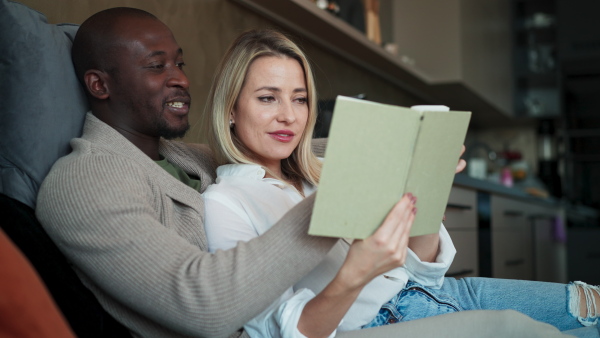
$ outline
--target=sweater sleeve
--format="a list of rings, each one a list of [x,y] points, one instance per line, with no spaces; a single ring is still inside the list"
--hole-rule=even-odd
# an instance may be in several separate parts
[[[40,191],[36,214],[47,231],[109,312],[136,331],[141,321],[148,320],[159,325],[146,324],[158,330],[162,328],[182,335],[220,337],[230,335],[264,310],[287,289],[318,264],[335,243],[335,239],[307,236],[307,230],[314,198],[309,197],[291,210],[272,228],[263,235],[233,249],[210,254],[193,245],[168,226],[161,223],[162,216],[152,206],[157,203],[157,192],[150,177],[136,164],[124,157],[112,156],[93,156],[89,159],[64,161],[49,174]],[[195,226],[202,227],[202,217],[199,215]],[[173,209],[183,208],[175,203]]]

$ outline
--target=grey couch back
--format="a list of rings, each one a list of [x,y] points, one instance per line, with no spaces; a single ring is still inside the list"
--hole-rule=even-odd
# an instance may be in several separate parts
[[[80,135],[88,105],[83,89],[77,81],[71,61],[70,54],[72,41],[79,26],[71,24],[49,24],[44,15],[21,4],[5,0],[0,0],[0,96],[3,102],[0,106],[0,192],[33,208],[38,190],[41,183],[56,160],[70,151],[69,140]]]

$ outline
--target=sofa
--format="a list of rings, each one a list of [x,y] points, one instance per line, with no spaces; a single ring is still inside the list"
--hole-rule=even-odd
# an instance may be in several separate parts
[[[5,0],[0,0],[0,89],[3,104],[0,113],[0,174],[0,225],[3,231],[20,250],[34,267],[77,337],[130,337],[129,331],[105,312],[91,292],[82,284],[70,265],[42,228],[34,214],[36,195],[42,181],[56,160],[70,151],[69,140],[80,135],[88,107],[85,95],[76,78],[70,59],[70,47],[78,26],[70,24],[49,25],[45,16],[21,4]]]

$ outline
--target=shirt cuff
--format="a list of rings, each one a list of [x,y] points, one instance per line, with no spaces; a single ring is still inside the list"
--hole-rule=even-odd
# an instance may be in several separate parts
[[[300,289],[293,297],[279,307],[274,314],[281,330],[281,337],[306,338],[298,329],[298,325],[303,309],[308,302],[316,296],[310,289]],[[337,330],[334,330],[328,337],[330,338],[335,337]]]
[[[453,261],[456,251],[449,234],[443,224],[441,224],[439,233],[440,237],[439,252],[435,262],[424,262],[410,249],[408,249],[405,267],[408,273],[409,279],[428,287],[436,288],[440,288],[443,283],[445,274],[448,270]]]

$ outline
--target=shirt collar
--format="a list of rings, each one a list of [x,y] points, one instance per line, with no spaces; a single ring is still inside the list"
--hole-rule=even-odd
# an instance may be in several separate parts
[[[221,178],[230,177],[240,177],[247,178],[253,180],[266,182],[283,189],[287,187],[291,188],[291,186],[281,181],[274,178],[265,178],[266,170],[262,166],[254,164],[228,164],[217,167],[217,178],[216,182],[219,183],[221,180]]]
[[[228,164],[217,167],[217,177],[226,177],[230,176],[239,177],[244,177],[253,179],[258,180],[262,180],[266,173],[265,169],[259,165],[251,164]]]
[[[216,183],[220,183],[221,178],[230,177],[242,177],[269,183],[283,189],[292,189],[296,191],[293,187],[273,178],[264,178],[266,171],[262,166],[253,164],[227,164],[219,166],[216,170],[217,176]],[[313,193],[316,189],[315,187],[304,181],[303,186],[305,196],[308,196]]]

